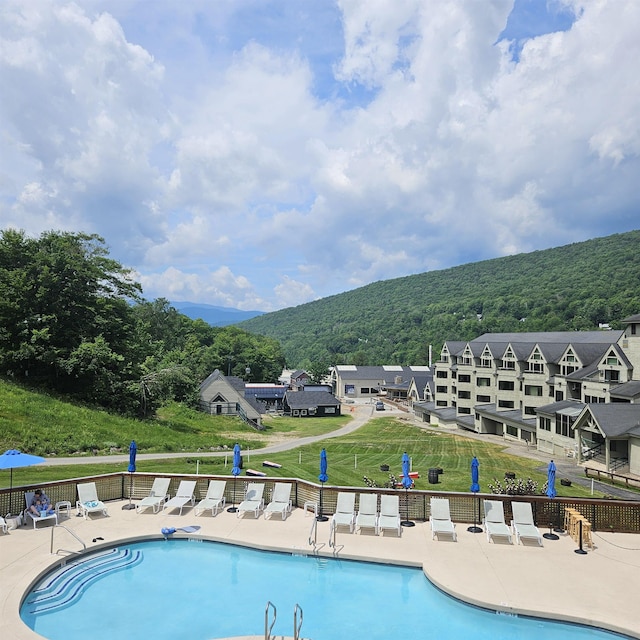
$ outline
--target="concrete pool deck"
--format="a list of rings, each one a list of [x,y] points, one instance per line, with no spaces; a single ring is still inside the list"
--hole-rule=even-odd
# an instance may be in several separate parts
[[[183,516],[121,509],[128,501],[108,502],[109,517],[93,516],[89,521],[76,516],[74,509],[70,518],[60,518],[60,524],[72,531],[91,549],[108,548],[116,542],[160,535],[163,527],[201,526],[198,532],[189,534],[178,532],[173,537],[199,537],[281,551],[422,566],[430,580],[443,590],[468,602],[495,610],[590,624],[640,639],[640,610],[637,599],[640,592],[640,535],[600,532],[593,532],[595,548],[584,555],[575,554],[576,543],[564,533],[556,541],[544,540],[544,547],[488,543],[486,535],[469,533],[466,524],[456,524],[458,541],[433,540],[428,522],[416,522],[414,527],[403,528],[401,538],[387,532],[384,536],[338,532],[335,550],[329,547],[329,522],[317,524],[317,546],[308,544],[314,518],[312,514],[296,508],[283,523],[277,515],[268,520],[247,515],[240,518],[226,510],[213,517],[207,515],[195,516],[192,509],[186,509]],[[23,624],[17,614],[23,594],[47,567],[60,562],[62,556],[50,554],[52,526],[43,523],[38,529],[24,526],[0,535],[0,637],[4,640],[35,640],[41,637]],[[54,535],[54,549],[80,550],[82,545],[66,530],[57,526]],[[293,612],[278,611],[279,616],[291,617],[293,634]],[[307,639],[303,624],[301,635]],[[108,621],[108,604],[104,610]],[[265,605],[270,598],[265,592]]]

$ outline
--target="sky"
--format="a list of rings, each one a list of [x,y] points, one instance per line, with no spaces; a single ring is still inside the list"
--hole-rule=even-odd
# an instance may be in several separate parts
[[[634,0],[97,0],[1,0],[0,5],[0,229],[22,229],[31,238],[49,230],[96,234],[104,238],[110,256],[131,269],[148,300],[159,298],[266,312],[301,304],[378,281],[577,242],[640,228],[640,37],[640,2]]]

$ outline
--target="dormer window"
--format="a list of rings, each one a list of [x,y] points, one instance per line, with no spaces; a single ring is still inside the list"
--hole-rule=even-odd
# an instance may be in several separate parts
[[[566,376],[572,373],[580,368],[579,362],[573,351],[570,348],[562,359],[560,363],[560,371],[561,375]]]
[[[515,355],[510,346],[503,355],[502,364],[503,369],[515,370],[516,360]]]
[[[537,346],[529,358],[527,364],[527,372],[532,373],[544,373],[544,361],[542,356]]]
[[[483,368],[491,368],[493,359],[490,350],[486,346],[481,356],[480,361],[480,366]]]

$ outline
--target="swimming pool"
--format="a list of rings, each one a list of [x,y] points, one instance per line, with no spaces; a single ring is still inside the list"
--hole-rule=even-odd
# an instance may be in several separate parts
[[[462,603],[434,588],[419,569],[263,551],[221,543],[171,538],[130,544],[91,555],[82,562],[69,562],[66,567],[44,577],[26,597],[21,608],[21,619],[39,634],[51,640],[78,640],[90,637],[96,640],[131,640],[152,636],[156,640],[188,638],[194,640],[264,634],[264,617],[267,600],[277,607],[277,618],[273,634],[293,636],[293,614],[296,603],[303,609],[304,621],[300,635],[315,640],[381,640],[406,635],[416,639],[457,640],[461,638],[500,640],[611,640],[625,636],[580,626],[524,617],[500,615]]]

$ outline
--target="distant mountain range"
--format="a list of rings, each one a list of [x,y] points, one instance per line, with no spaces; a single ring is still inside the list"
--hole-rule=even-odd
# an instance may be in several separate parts
[[[192,319],[201,319],[205,322],[213,326],[223,326],[232,325],[261,315],[265,312],[259,311],[244,311],[232,308],[182,301],[184,302],[170,302],[170,305],[178,311]]]

